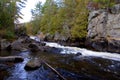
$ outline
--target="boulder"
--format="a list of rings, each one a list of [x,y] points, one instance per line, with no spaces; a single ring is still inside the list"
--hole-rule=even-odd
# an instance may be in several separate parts
[[[46,36],[42,33],[44,32],[39,32],[38,31],[37,36],[41,41],[44,41],[45,37]]]
[[[28,62],[25,66],[24,69],[28,71],[33,70],[34,70],[38,69],[41,65],[42,62],[40,60],[36,59],[33,59],[29,61]]]
[[[15,41],[11,44],[11,48],[14,50],[20,51],[24,51],[27,50],[27,46],[26,46],[23,44],[22,43],[23,40],[21,39],[19,39]]]
[[[35,43],[32,43],[28,45],[28,46],[32,52],[36,52],[40,50],[39,44]]]
[[[99,39],[95,40],[91,41],[93,40],[89,40],[87,45],[90,46],[96,50],[100,51],[104,51],[107,52],[105,51],[111,52],[115,52],[120,53],[120,40],[114,39]]]
[[[102,51],[107,51],[108,43],[109,42],[105,39],[97,39],[99,40],[91,41],[90,44],[95,50]]]
[[[11,43],[5,39],[1,39],[0,44],[0,48],[1,50],[6,49],[9,47],[10,48]]]
[[[47,44],[43,42],[39,42],[39,44],[38,42],[39,46],[45,46]]]
[[[0,57],[0,62],[15,62],[15,63],[24,61],[23,57],[19,56],[9,56],[5,57]]]
[[[46,46],[45,46],[41,48],[41,51],[45,52],[56,53],[60,53],[62,50],[62,48],[58,48]]]
[[[48,32],[45,36],[44,40],[47,41],[53,41],[54,35],[52,35],[49,33]]]
[[[35,41],[28,36],[24,37],[20,37],[19,39],[22,39],[21,43],[23,43],[23,44],[35,42]]]
[[[83,54],[79,52],[74,56],[79,56]]]

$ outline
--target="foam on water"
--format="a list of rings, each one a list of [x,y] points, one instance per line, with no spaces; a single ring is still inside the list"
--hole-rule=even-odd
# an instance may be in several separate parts
[[[48,42],[44,42],[46,43],[46,46],[58,48],[61,48],[63,50],[59,53],[64,54],[74,54],[81,53],[83,57],[84,56],[92,56],[105,58],[114,60],[119,61],[120,61],[120,54],[114,53],[104,52],[100,52],[88,50],[84,48],[73,47],[67,46],[63,46],[57,43]],[[29,38],[36,40],[36,41],[40,41],[40,39],[34,36],[32,36]]]
[[[40,39],[36,36],[30,36],[30,38],[38,42],[40,42]]]
[[[70,53],[74,54],[81,53],[83,57],[84,56],[92,56],[105,58],[115,60],[120,61],[120,54],[114,53],[105,52],[101,52],[93,51],[82,48],[75,47],[63,46],[59,44],[55,43],[46,42],[46,46],[54,47],[58,48],[62,48],[62,51],[59,53],[64,54],[72,54]]]

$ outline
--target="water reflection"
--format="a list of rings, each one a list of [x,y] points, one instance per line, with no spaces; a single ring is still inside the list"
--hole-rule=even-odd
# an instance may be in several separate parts
[[[25,64],[29,61],[29,58],[26,57],[28,57],[30,52],[18,52],[20,53],[16,54],[24,57],[24,61],[22,63],[18,63],[16,64],[12,67],[8,69],[8,70],[10,74],[10,76],[6,79],[9,80],[26,80],[27,77],[27,73],[24,69]]]
[[[47,62],[53,67],[66,78],[68,79],[66,80],[120,80],[120,62],[118,61],[111,60],[98,57],[84,56],[78,57],[73,54],[62,54],[44,53],[45,52],[32,53],[28,51],[27,52],[7,53],[11,55],[17,55],[22,56],[24,57],[24,61],[21,63],[14,64],[13,66],[8,69],[7,70],[9,74],[9,76],[2,71],[3,73],[0,72],[0,76],[2,75],[4,78],[4,80],[60,80],[57,74],[54,73],[51,69],[44,65],[42,65],[39,69],[32,71],[25,71],[24,68],[25,64],[31,59],[36,58],[43,59]],[[0,78],[0,80],[3,80],[3,78]]]

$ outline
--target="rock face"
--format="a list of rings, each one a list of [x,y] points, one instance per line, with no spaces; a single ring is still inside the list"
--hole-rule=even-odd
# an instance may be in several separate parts
[[[115,5],[113,8],[112,7],[110,12],[108,12],[104,10],[99,10],[90,12],[88,22],[89,20],[88,30],[87,41],[88,39],[87,44],[88,45],[89,45],[98,50],[103,51],[117,52],[120,53],[120,4]]]

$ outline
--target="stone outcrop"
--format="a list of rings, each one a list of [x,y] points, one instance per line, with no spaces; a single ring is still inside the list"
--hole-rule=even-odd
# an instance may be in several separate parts
[[[120,53],[120,4],[115,5],[113,8],[111,8],[110,12],[103,10],[98,10],[90,12],[88,22],[89,20],[88,30],[87,41],[87,45],[89,45],[98,50],[103,51],[117,52]]]

